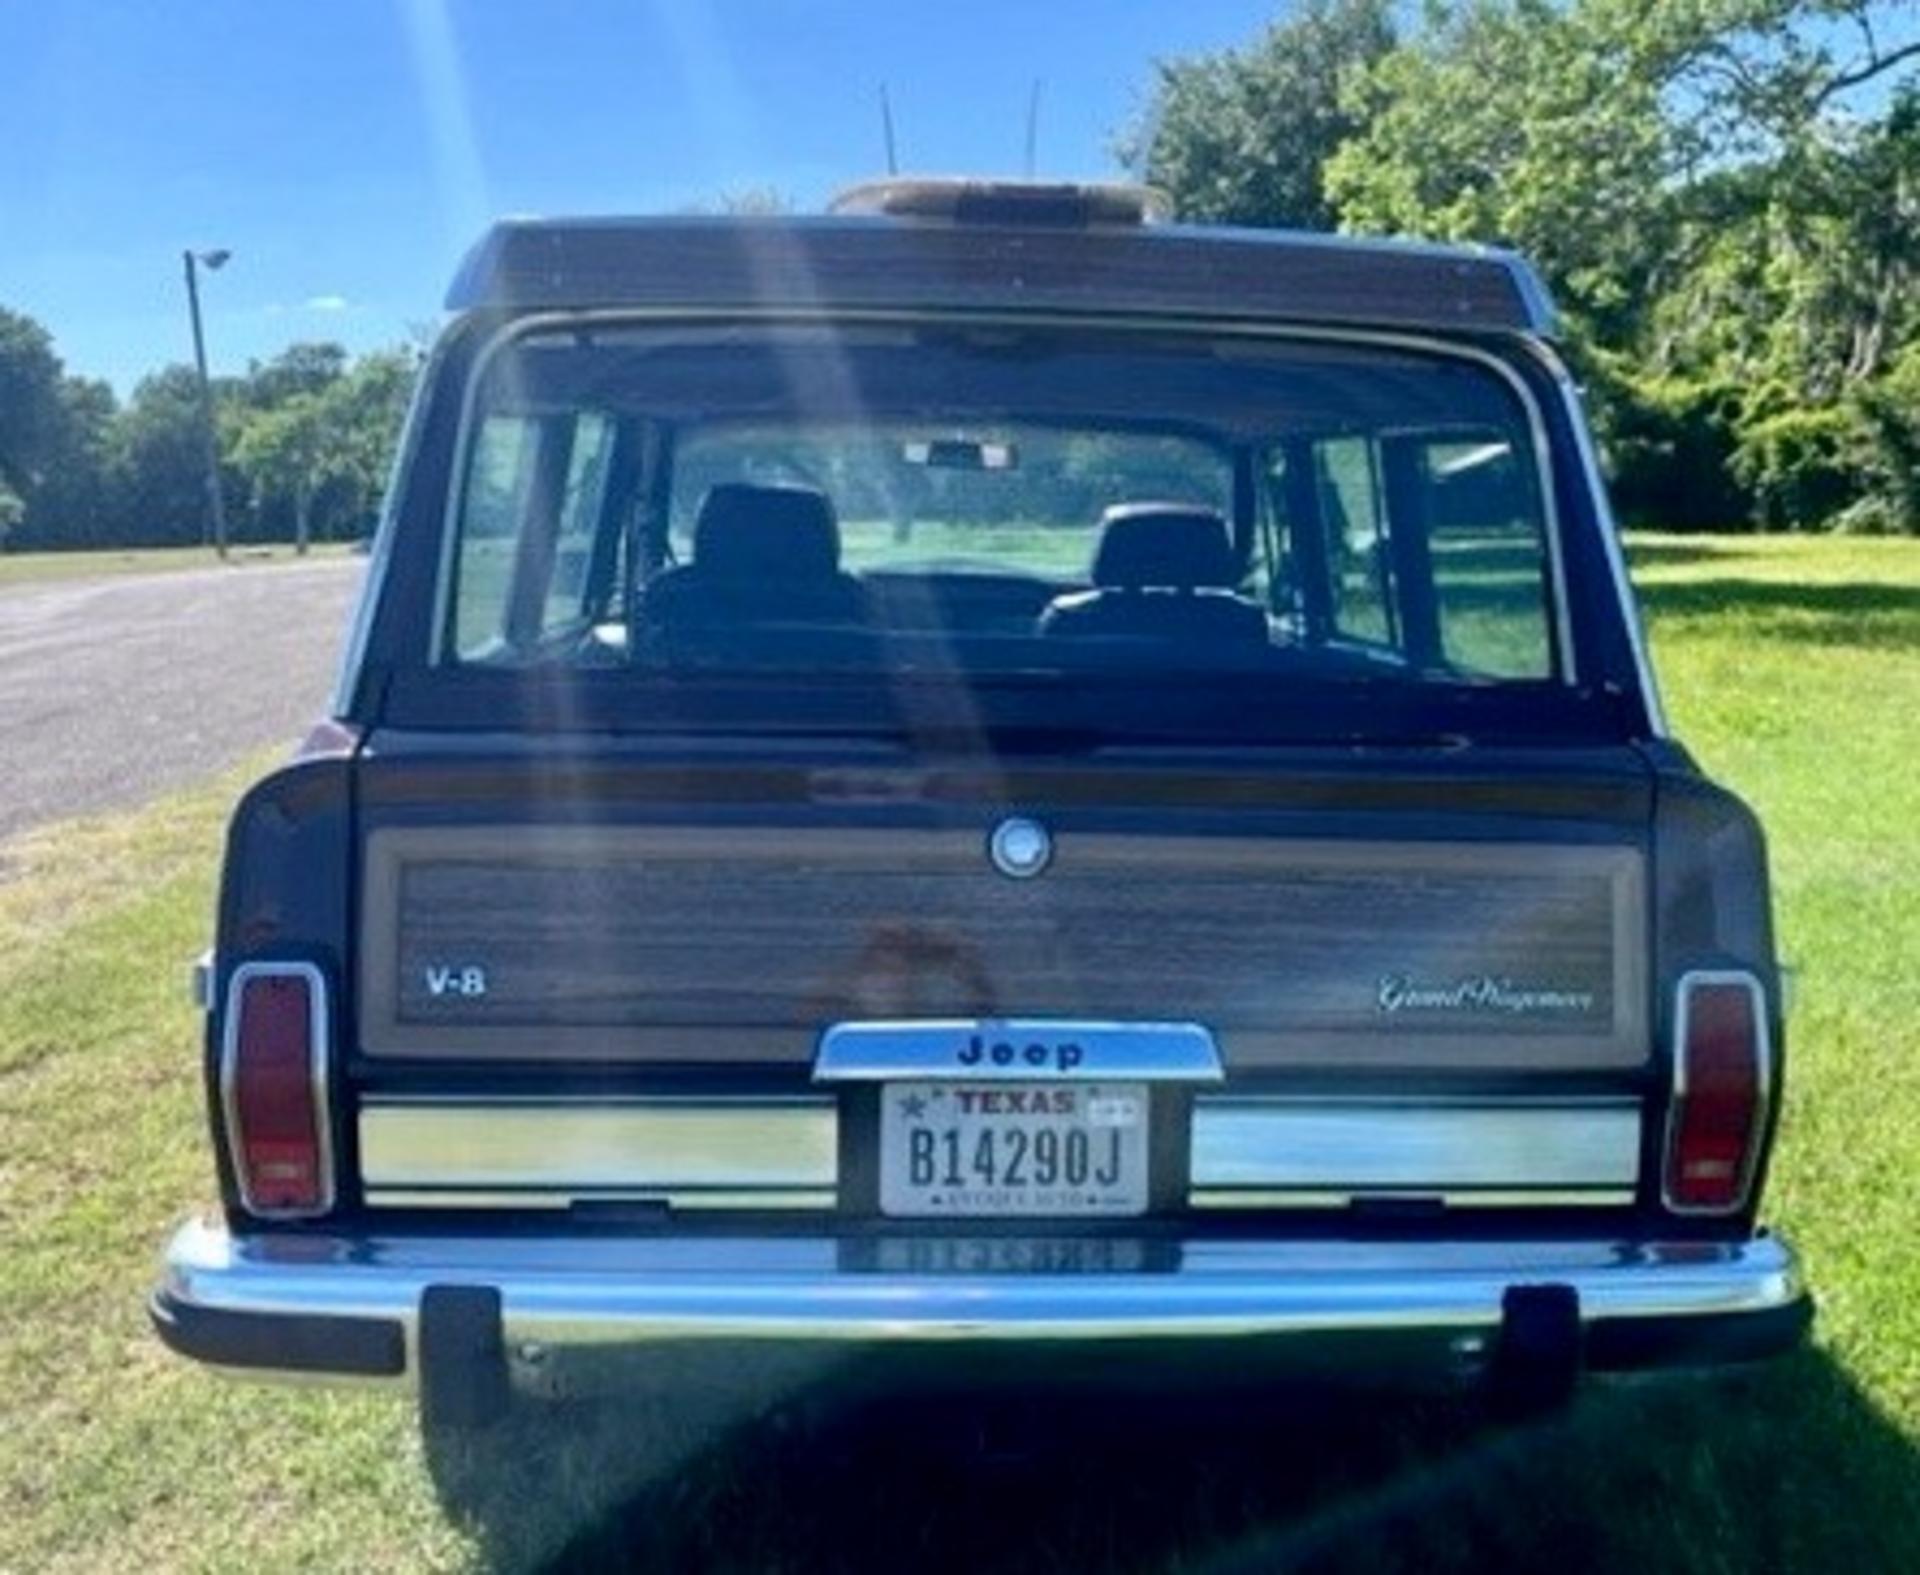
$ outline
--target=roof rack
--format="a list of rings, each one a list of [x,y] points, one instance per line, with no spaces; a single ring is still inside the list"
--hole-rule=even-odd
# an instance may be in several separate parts
[[[828,204],[828,213],[944,221],[956,223],[1062,225],[1076,227],[1138,225],[1170,219],[1172,205],[1164,193],[1143,185],[1112,183],[1050,183],[967,177],[895,177],[859,183],[836,194]]]

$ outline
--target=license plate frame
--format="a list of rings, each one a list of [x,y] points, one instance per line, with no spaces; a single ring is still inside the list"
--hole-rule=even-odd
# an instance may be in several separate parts
[[[1148,1083],[1126,1080],[1012,1084],[992,1080],[941,1079],[886,1082],[880,1088],[877,1163],[881,1214],[895,1219],[1129,1219],[1146,1214],[1151,1196],[1151,1097]]]

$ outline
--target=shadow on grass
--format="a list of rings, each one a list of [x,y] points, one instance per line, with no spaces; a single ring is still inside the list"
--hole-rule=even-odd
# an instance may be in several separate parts
[[[472,1519],[495,1569],[1054,1571],[1481,1570],[1847,1569],[1851,1574],[1920,1567],[1920,1454],[1824,1356],[1809,1352],[1773,1366],[1710,1377],[1590,1384],[1570,1412],[1527,1425],[1496,1425],[1468,1401],[1334,1397],[1287,1389],[1249,1389],[1204,1400],[1166,1395],[1126,1404],[1072,1397],[862,1399],[816,1391],[801,1416],[729,1417],[710,1435],[668,1444],[642,1404],[537,1409],[480,1458],[429,1441],[441,1487]]]
[[[1872,582],[1804,585],[1730,577],[1679,584],[1651,584],[1640,587],[1641,601],[1653,619],[1724,619],[1728,630],[1744,638],[1774,639],[1805,644],[1911,649],[1920,639],[1920,589]]]
[[[1624,548],[1630,569],[1637,570],[1688,566],[1701,563],[1730,563],[1756,555],[1747,544],[1752,538],[1734,534],[1722,534],[1689,540],[1641,541],[1627,538]]]

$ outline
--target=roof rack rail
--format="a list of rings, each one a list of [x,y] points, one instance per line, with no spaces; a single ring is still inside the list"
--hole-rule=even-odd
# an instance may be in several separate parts
[[[1053,225],[1077,227],[1132,226],[1166,221],[1171,215],[1171,203],[1164,193],[1143,185],[1116,183],[1050,183],[994,178],[917,176],[879,179],[856,184],[833,196],[827,210],[835,215],[868,215],[960,223]]]

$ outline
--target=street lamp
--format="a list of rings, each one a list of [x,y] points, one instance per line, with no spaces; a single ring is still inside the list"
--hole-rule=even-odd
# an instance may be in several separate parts
[[[210,523],[218,554],[224,560],[228,554],[228,537],[218,465],[218,454],[213,399],[207,365],[199,297],[197,269],[202,266],[215,272],[229,260],[231,253],[224,248],[198,252],[188,249],[182,253],[198,379],[206,485]]]

